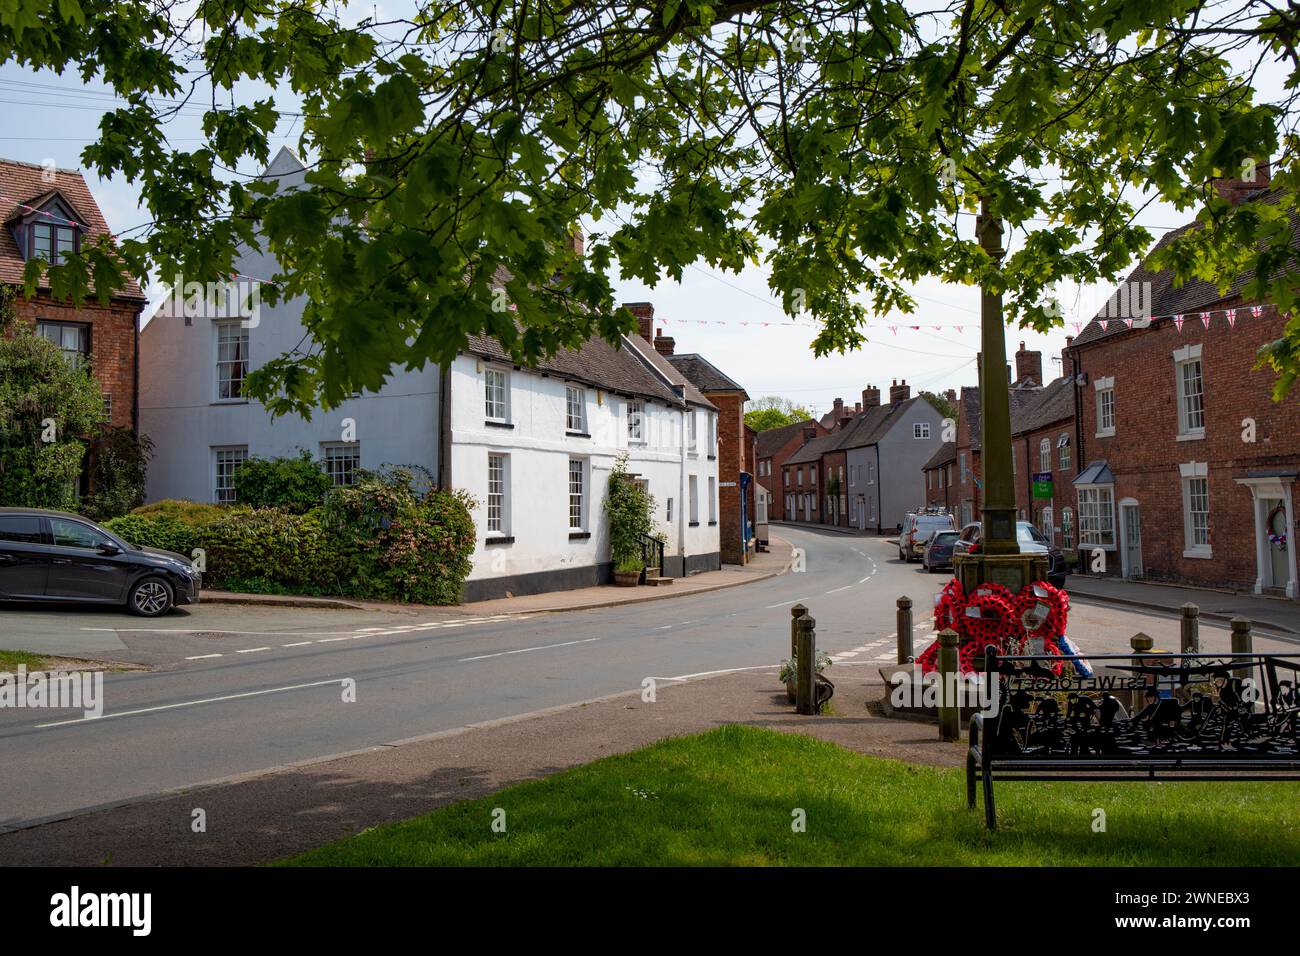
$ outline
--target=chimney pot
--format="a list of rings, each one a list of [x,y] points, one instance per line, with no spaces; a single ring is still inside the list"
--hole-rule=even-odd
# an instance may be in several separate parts
[[[873,386],[869,386],[862,391],[862,407],[866,409],[880,406],[880,390]]]
[[[890,387],[890,404],[892,405],[907,401],[910,397],[910,388],[904,380],[901,384],[896,383]]]
[[[1016,369],[1015,382],[1017,386],[1031,383],[1035,385],[1043,385],[1042,366],[1042,355],[1040,351],[1027,351],[1024,342],[1020,342],[1020,347],[1015,356],[1015,363]]]

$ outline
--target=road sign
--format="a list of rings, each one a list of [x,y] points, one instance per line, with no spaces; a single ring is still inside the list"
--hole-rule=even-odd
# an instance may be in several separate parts
[[[1053,477],[1051,472],[1032,473],[1032,497],[1035,499],[1053,499]]]

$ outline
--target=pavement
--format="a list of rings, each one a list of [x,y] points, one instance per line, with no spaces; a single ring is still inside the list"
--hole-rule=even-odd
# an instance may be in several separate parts
[[[610,585],[466,603],[454,606],[474,614],[499,614],[544,612],[606,607],[666,599],[757,582],[781,573],[790,566],[792,548],[789,542],[774,536],[767,552],[756,553],[747,565],[725,565],[718,571],[701,572],[682,578],[672,578],[673,584],[657,587],[643,586],[627,588]],[[201,603],[236,604],[265,607],[302,607],[381,610],[397,607],[407,609],[426,607],[432,611],[446,611],[447,607],[412,605],[396,605],[391,602],[356,601],[334,598],[249,594],[205,589],[201,593]]]
[[[941,743],[932,724],[885,718],[872,705],[885,691],[873,667],[831,667],[837,688],[832,713],[809,718],[796,715],[776,677],[776,666],[700,678],[658,681],[652,703],[639,690],[367,749],[360,752],[164,794],[0,835],[0,863],[7,865],[128,866],[249,865],[279,859],[381,824],[404,819],[671,737],[705,731],[725,724],[743,723],[814,736],[865,754],[957,767],[964,761],[965,743]],[[194,833],[191,823],[202,809],[206,832]],[[951,796],[955,813],[964,803],[957,787]]]
[[[1256,626],[1300,637],[1300,602],[1274,597],[1177,585],[1132,581],[1118,578],[1083,575],[1069,575],[1066,588],[1072,597],[1104,601],[1112,605],[1120,604],[1181,615],[1181,607],[1188,602],[1198,606],[1201,618],[1226,623],[1236,616],[1244,616]]]

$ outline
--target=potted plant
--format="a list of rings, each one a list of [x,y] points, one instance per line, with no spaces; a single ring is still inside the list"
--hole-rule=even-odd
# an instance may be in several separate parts
[[[797,674],[796,658],[782,661],[778,679],[785,683],[789,702],[793,704],[796,700]],[[818,649],[816,653],[816,665],[815,670],[817,674],[823,673],[833,662],[830,656],[825,651]]]
[[[605,509],[609,525],[611,557],[614,568],[614,581],[617,586],[635,586],[639,581],[644,565],[643,549],[645,540],[654,536],[653,517],[654,499],[646,490],[643,483],[635,479],[627,470],[627,457],[625,453],[619,458],[610,474]]]

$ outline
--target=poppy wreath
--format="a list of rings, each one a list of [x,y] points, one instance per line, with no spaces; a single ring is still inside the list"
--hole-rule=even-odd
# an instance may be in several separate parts
[[[981,647],[993,641],[1002,645],[1007,639],[1018,636],[1023,630],[1016,612],[1016,599],[1006,587],[996,584],[983,584],[968,596],[965,607],[955,618],[959,623],[954,629],[969,641],[979,642]],[[977,617],[969,613],[972,608],[980,610]]]
[[[941,591],[936,602],[934,619],[936,632],[949,628],[962,632],[958,619],[962,612],[966,601],[963,587],[958,579],[954,577],[948,581]]]
[[[1024,587],[1015,598],[1014,614],[1017,622],[1022,622],[1025,613],[1034,607],[1041,600],[1049,606],[1049,614],[1037,634],[1054,639],[1065,635],[1068,617],[1069,603],[1067,592],[1044,582],[1038,582]],[[1045,597],[1040,599],[1035,593],[1035,587],[1046,593]]]

